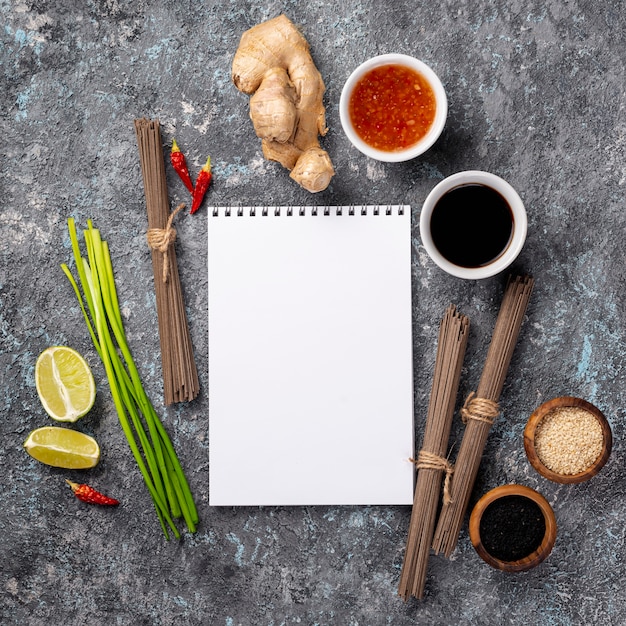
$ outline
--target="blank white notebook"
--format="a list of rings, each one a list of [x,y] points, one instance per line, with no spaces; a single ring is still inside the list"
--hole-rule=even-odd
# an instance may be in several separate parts
[[[209,443],[210,505],[336,505],[413,504],[413,401],[410,207],[406,206],[359,207],[215,207],[208,212]]]

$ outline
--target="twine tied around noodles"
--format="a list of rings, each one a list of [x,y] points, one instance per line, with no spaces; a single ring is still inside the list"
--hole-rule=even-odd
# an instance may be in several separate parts
[[[500,412],[498,403],[487,398],[476,397],[475,392],[471,392],[468,396],[461,410],[461,415],[463,423],[467,424],[470,419],[483,422],[492,425]]]
[[[172,226],[175,215],[184,208],[185,204],[181,202],[170,215],[164,229],[154,228],[148,230],[146,234],[148,245],[151,250],[155,250],[163,254],[163,264],[162,281],[166,284],[169,274],[169,259],[168,255],[169,247],[176,241],[176,229]]]
[[[428,469],[444,471],[445,475],[443,490],[443,502],[447,505],[451,503],[452,499],[450,493],[450,484],[452,475],[454,471],[454,467],[447,459],[424,450],[420,450],[417,460],[411,459],[417,469]]]

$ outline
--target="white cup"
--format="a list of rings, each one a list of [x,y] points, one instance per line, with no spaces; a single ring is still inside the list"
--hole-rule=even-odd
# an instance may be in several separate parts
[[[439,137],[445,125],[448,110],[446,93],[440,80],[433,70],[423,62],[409,55],[390,53],[371,58],[360,65],[352,72],[345,83],[340,96],[339,110],[341,123],[346,136],[357,149],[370,158],[386,162],[400,162],[409,160],[420,155],[429,149]],[[362,140],[355,130],[350,117],[349,104],[352,93],[357,84],[365,74],[374,69],[385,65],[402,65],[415,71],[425,78],[432,88],[436,104],[435,118],[427,133],[419,141],[403,150],[393,151],[378,150]]]
[[[506,269],[518,256],[525,242],[527,231],[527,215],[521,198],[510,184],[496,175],[482,171],[463,171],[447,177],[434,187],[425,200],[422,209],[420,219],[420,233],[423,245],[431,259],[443,270],[456,277],[467,279],[480,279],[492,276]],[[508,243],[500,254],[491,261],[477,267],[467,267],[456,264],[445,257],[439,250],[434,242],[431,230],[431,220],[433,212],[437,204],[445,194],[454,189],[465,185],[482,185],[490,188],[499,193],[509,206],[512,216],[512,233]],[[489,233],[487,224],[484,233]]]

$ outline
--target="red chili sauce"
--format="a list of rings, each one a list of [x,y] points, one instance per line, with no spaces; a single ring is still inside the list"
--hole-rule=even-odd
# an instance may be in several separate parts
[[[435,118],[436,102],[432,87],[420,73],[406,66],[391,64],[374,68],[367,73],[357,82],[349,101],[349,116],[356,132],[361,139],[375,149],[391,152],[403,150],[413,145],[426,135]]]

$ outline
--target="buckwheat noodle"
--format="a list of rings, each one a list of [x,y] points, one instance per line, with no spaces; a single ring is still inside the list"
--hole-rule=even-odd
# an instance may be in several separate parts
[[[456,461],[454,474],[451,481],[450,490],[451,501],[443,506],[437,523],[432,546],[435,553],[444,553],[447,558],[451,555],[457,543],[464,516],[475,480],[490,428],[499,411],[498,402],[534,284],[532,277],[509,277],[476,393],[469,396],[462,413],[467,423]]]
[[[423,597],[427,568],[444,472],[448,478],[451,467],[445,457],[458,390],[461,370],[467,343],[469,328],[469,318],[457,312],[455,305],[450,305],[446,310],[440,325],[433,380],[421,449],[416,462],[418,471],[407,543],[399,585],[398,593],[405,601],[411,594],[419,599]],[[444,497],[447,492],[444,485]]]
[[[145,193],[148,222],[148,235],[156,233],[164,243],[161,247],[151,245],[161,355],[165,405],[194,399],[199,394],[199,382],[182,294],[174,245],[175,233],[172,224],[173,216],[170,210],[166,180],[164,158],[159,121],[142,118],[134,121]]]

